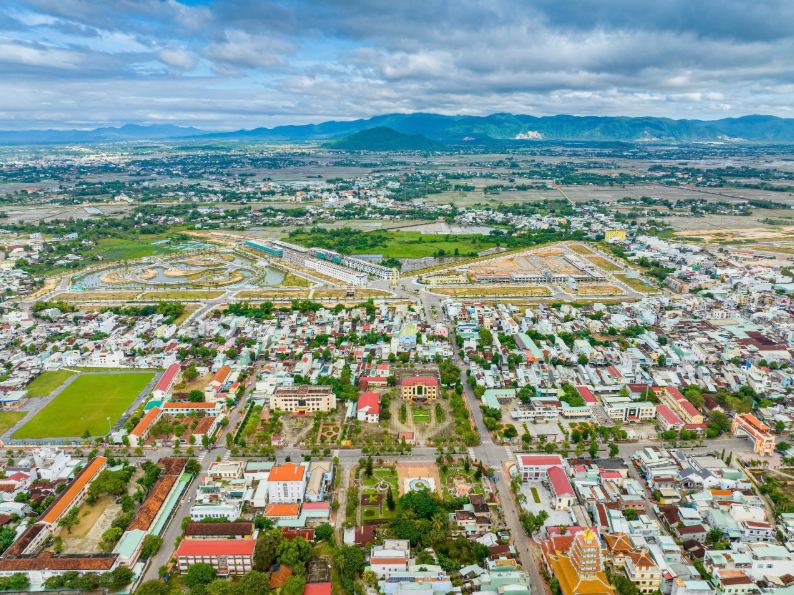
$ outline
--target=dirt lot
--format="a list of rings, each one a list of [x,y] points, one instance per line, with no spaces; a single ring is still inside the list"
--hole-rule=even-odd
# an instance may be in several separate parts
[[[100,553],[98,546],[103,532],[110,528],[112,522],[121,512],[121,507],[115,503],[115,498],[108,496],[102,496],[94,506],[82,505],[79,514],[80,523],[72,528],[71,535],[63,528],[60,533],[63,539],[64,553],[89,554]]]
[[[587,286],[579,285],[577,294],[582,295],[601,295],[624,294],[625,292],[617,286],[611,285],[593,285]]]
[[[747,217],[742,217],[745,223],[744,228],[732,229],[722,221],[709,221],[709,223],[716,224],[713,228],[704,228],[700,226],[695,226],[685,231],[676,232],[674,236],[697,237],[708,243],[790,240],[794,238],[794,226],[787,226],[775,228],[747,227]],[[691,221],[701,223],[703,219],[694,219]],[[725,218],[714,217],[714,219],[727,219]]]
[[[188,392],[192,390],[202,390],[208,385],[212,378],[213,378],[214,374],[210,371],[209,373],[203,376],[199,376],[192,380],[186,382],[186,386],[183,392]]]
[[[591,255],[595,253],[586,246],[579,244],[572,244],[568,247],[575,253],[581,255]]]
[[[438,399],[444,413],[444,419],[440,424],[436,422],[435,411],[435,403],[431,403],[425,408],[430,410],[430,421],[414,421],[412,403],[408,401],[404,401],[399,397],[393,397],[390,406],[391,417],[388,428],[389,435],[396,438],[400,432],[414,432],[416,444],[425,444],[426,440],[438,437],[454,437],[454,417],[448,400]],[[385,428],[379,425],[361,423],[362,432],[358,435],[363,438],[370,437],[382,437]],[[400,420],[400,406],[405,402],[408,415],[404,424]]]
[[[436,288],[429,290],[433,293],[444,295],[450,295],[456,297],[483,296],[548,296],[552,294],[551,290],[543,286],[502,287],[492,287],[485,286],[473,288]]]

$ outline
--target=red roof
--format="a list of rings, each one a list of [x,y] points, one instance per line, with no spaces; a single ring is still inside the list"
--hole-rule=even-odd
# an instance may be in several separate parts
[[[548,476],[552,483],[555,492],[558,497],[564,495],[573,495],[573,490],[567,477],[564,471],[561,467],[553,466],[548,469]]]
[[[272,468],[268,478],[269,482],[282,481],[302,481],[306,467],[301,466],[297,466],[292,463],[286,463],[285,465],[274,467]]]
[[[306,584],[303,595],[331,595],[332,591],[332,583],[328,582],[329,583],[310,583]]]
[[[576,388],[586,403],[597,403],[597,401],[590,390],[584,386],[577,386]]]
[[[159,391],[166,391],[169,387],[170,384],[180,369],[180,364],[174,363],[169,366],[160,380],[157,384],[154,390]]]
[[[675,387],[669,386],[667,388],[666,386],[666,391],[674,398],[679,401],[684,400],[685,400],[684,396]]]
[[[519,458],[523,466],[554,466],[552,465],[561,466],[562,464],[562,458],[558,455],[521,455]]]
[[[401,378],[400,382],[402,386],[424,385],[429,386],[438,386],[438,382],[436,378],[432,376],[412,376],[410,377],[405,377]]]
[[[601,472],[601,477],[605,479],[619,479],[623,476],[618,472]]]
[[[680,402],[680,404],[684,411],[685,411],[691,416],[696,416],[701,414],[697,410],[692,404],[685,400]]]
[[[665,405],[656,405],[657,414],[663,417],[669,424],[674,425],[683,425],[683,421]]]
[[[368,407],[368,414],[379,414],[380,409],[379,402],[381,397],[377,393],[371,392],[366,392],[358,397],[357,411],[361,411]]]
[[[214,540],[200,539],[196,540],[186,539],[181,542],[175,553],[176,557],[183,556],[215,556],[222,555],[226,556],[233,555],[244,556],[242,555],[252,556],[256,545],[256,540],[252,539],[222,539]]]
[[[330,510],[330,502],[305,502],[302,506],[301,510]]]

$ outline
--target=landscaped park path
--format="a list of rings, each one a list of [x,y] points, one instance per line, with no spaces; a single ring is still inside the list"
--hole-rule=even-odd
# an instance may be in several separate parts
[[[116,429],[121,428],[135,409],[147,398],[165,372],[150,370],[115,370],[84,372],[67,368],[63,370],[78,372],[67,379],[48,396],[30,398],[17,410],[27,413],[24,417],[3,434],[0,437],[0,447],[4,448],[18,430],[58,396],[64,390],[79,377],[85,375],[134,374],[155,374],[112,428]],[[62,437],[57,440],[74,440],[81,439],[80,437]],[[51,439],[41,439],[42,444],[53,440]]]

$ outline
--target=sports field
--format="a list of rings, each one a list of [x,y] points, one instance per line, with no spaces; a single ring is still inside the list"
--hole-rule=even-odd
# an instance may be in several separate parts
[[[29,398],[46,396],[50,395],[53,391],[69,378],[75,373],[65,370],[59,370],[57,371],[48,371],[44,372],[34,379],[25,389],[29,391],[27,397]]]
[[[24,412],[0,412],[0,435],[3,434],[24,417],[26,413]]]
[[[85,374],[76,379],[17,432],[13,435],[13,439],[38,438],[81,437],[87,429],[92,436],[102,436],[108,433],[109,425],[116,422],[152,378],[155,373],[113,373],[109,374]]]

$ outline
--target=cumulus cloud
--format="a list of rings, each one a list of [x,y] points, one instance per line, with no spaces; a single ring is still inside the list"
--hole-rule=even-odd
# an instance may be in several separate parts
[[[395,4],[374,0],[219,0],[199,6],[172,0],[17,0],[13,10],[0,11],[0,88],[11,92],[0,100],[0,118],[17,127],[50,120],[66,127],[86,121],[101,124],[162,120],[221,128],[247,127],[363,117],[395,111],[482,114],[504,111],[542,115],[558,113],[705,118],[763,112],[789,116],[794,97],[794,69],[787,57],[794,53],[794,4],[783,0],[767,0],[750,5],[739,0],[670,1],[614,0],[578,4],[575,9],[557,0],[403,0]],[[31,102],[12,90],[37,87],[48,89],[48,102]],[[221,91],[226,83],[234,86],[235,92]],[[173,71],[187,73],[175,82]]]
[[[194,56],[185,50],[177,48],[168,48],[160,50],[157,54],[159,60],[167,65],[179,70],[186,71],[190,71],[194,69],[196,65],[196,60]]]

